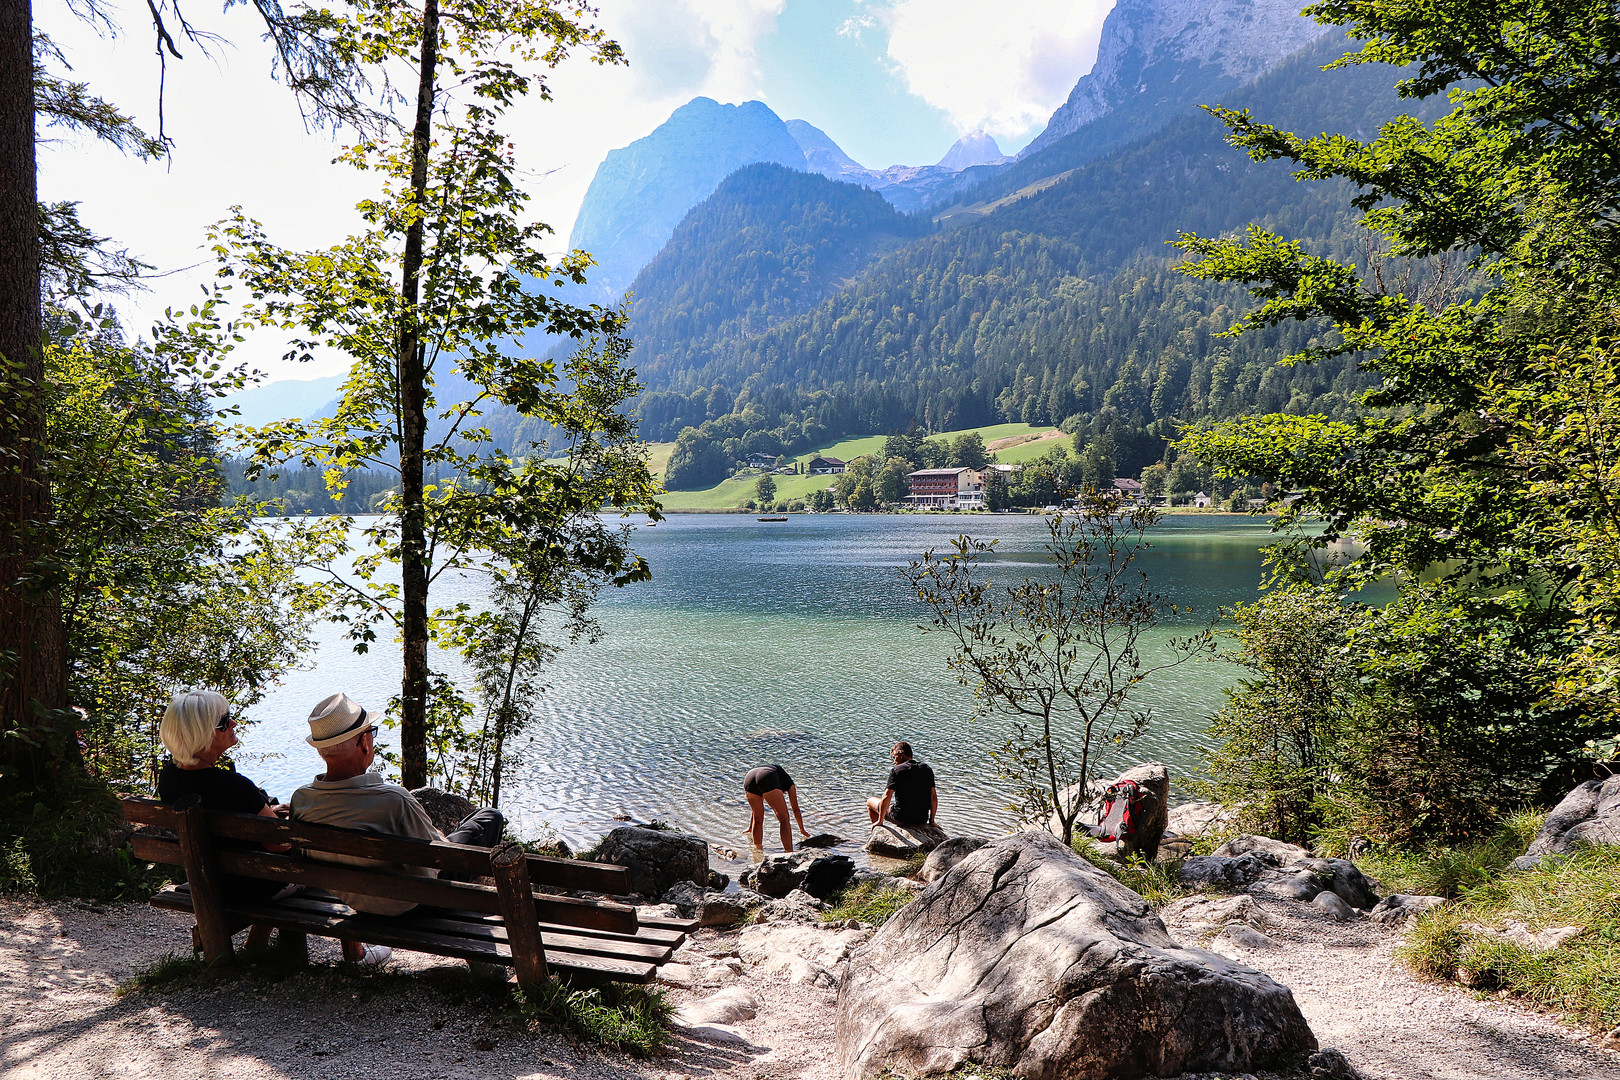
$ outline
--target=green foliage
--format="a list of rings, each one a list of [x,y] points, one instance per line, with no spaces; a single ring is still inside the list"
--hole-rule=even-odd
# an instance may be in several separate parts
[[[207,303],[185,324],[163,324],[151,349],[125,346],[115,326],[58,319],[45,364],[56,390],[48,405],[49,471],[58,523],[53,548],[68,646],[69,698],[84,712],[76,726],[90,770],[113,785],[140,790],[153,784],[158,757],[157,720],[168,697],[180,689],[209,686],[239,705],[251,705],[303,649],[306,605],[289,557],[251,527],[257,507],[242,500],[221,506],[216,441],[221,434],[210,413],[210,400],[236,381],[210,372],[222,359],[208,338],[222,329]]]
[[[1327,587],[1296,582],[1235,610],[1239,648],[1228,655],[1254,676],[1242,680],[1212,724],[1206,791],[1235,810],[1243,827],[1306,844],[1320,831],[1412,846],[1477,837],[1502,815],[1531,799],[1549,763],[1578,755],[1605,727],[1600,719],[1552,699],[1551,664],[1558,655],[1560,630],[1535,609],[1518,609],[1444,584],[1408,585],[1390,606],[1375,610],[1344,602]]]
[[[646,565],[607,532],[582,523],[606,505],[658,514],[644,456],[626,449],[634,428],[618,411],[636,386],[624,370],[623,312],[570,306],[536,283],[584,281],[589,255],[574,251],[554,263],[544,254],[549,227],[529,219],[512,143],[500,126],[507,108],[532,91],[547,99],[546,73],[576,48],[600,64],[623,61],[618,45],[582,21],[595,13],[573,0],[502,0],[495,4],[442,0],[419,10],[364,4],[309,15],[354,65],[381,78],[393,67],[413,70],[414,122],[365,130],[339,159],[378,179],[379,192],[358,205],[362,232],[322,251],[282,249],[241,211],[212,232],[222,277],[244,284],[253,300],[244,308],[248,321],[291,337],[294,356],[331,348],[354,360],[334,414],[310,421],[283,420],[257,431],[248,479],[290,461],[322,470],[335,496],[360,469],[393,472],[399,477],[377,521],[360,530],[364,550],[352,552],[353,521],[342,515],[296,530],[331,618],[345,623],[360,652],[386,627],[403,642],[404,678],[389,718],[400,726],[402,777],[410,785],[426,782],[432,757],[453,781],[467,776],[444,762],[499,762],[505,719],[468,734],[472,706],[449,680],[428,669],[429,641],[445,639],[490,661],[478,681],[500,691],[484,711],[521,709],[545,650],[529,645],[528,601],[498,601],[499,613],[483,619],[466,605],[432,608],[432,585],[444,575],[479,572],[566,608],[603,580],[617,585],[647,576]],[[536,421],[562,444],[498,448],[480,416],[497,405]],[[514,354],[512,342],[532,334],[566,336],[580,346],[563,374],[553,360]],[[470,397],[450,404],[435,400],[438,385],[465,386]],[[510,659],[504,679],[492,675],[502,649]],[[383,568],[399,565],[398,582]]]
[[[1340,64],[1374,72],[1381,63],[1408,65],[1399,91],[1410,100],[1444,96],[1451,110],[1433,121],[1398,117],[1367,143],[1345,135],[1295,136],[1238,111],[1216,110],[1253,160],[1289,159],[1301,179],[1345,178],[1355,184],[1372,257],[1361,266],[1256,226],[1240,240],[1185,236],[1180,245],[1197,257],[1186,270],[1200,279],[1245,284],[1260,302],[1236,329],[1269,334],[1280,325],[1331,325],[1334,332],[1287,360],[1290,370],[1351,359],[1383,381],[1365,400],[1368,416],[1270,415],[1195,433],[1184,444],[1224,476],[1256,476],[1299,496],[1286,515],[1321,515],[1329,525],[1322,542],[1353,531],[1366,553],[1338,576],[1347,585],[1397,573],[1410,585],[1437,567],[1460,595],[1451,634],[1481,629],[1484,640],[1458,639],[1477,660],[1489,655],[1589,712],[1589,723],[1611,733],[1620,724],[1612,692],[1620,667],[1620,609],[1615,590],[1620,397],[1613,323],[1620,278],[1613,241],[1619,132],[1606,82],[1620,19],[1609,5],[1520,2],[1421,10],[1393,0],[1337,0],[1308,9],[1364,43]],[[1418,601],[1403,626],[1391,621],[1386,653],[1367,657],[1404,692],[1417,692],[1431,666],[1412,641],[1443,642],[1444,607]],[[1554,630],[1522,631],[1536,620],[1564,631],[1562,642],[1547,642]],[[1474,297],[1461,286],[1463,261],[1475,269]],[[1523,724],[1526,714],[1515,704],[1503,726]]]
[[[571,989],[553,977],[534,995],[514,990],[513,1018],[524,1024],[560,1027],[587,1042],[642,1058],[656,1057],[667,1046],[674,1008],[660,988],[611,983],[600,988]]]
[[[821,915],[822,921],[831,924],[840,924],[852,919],[879,926],[917,896],[913,890],[873,880],[850,886],[838,894],[833,907]]]
[[[1538,812],[1522,811],[1508,816],[1496,828],[1477,839],[1450,846],[1433,845],[1418,850],[1385,845],[1355,856],[1357,865],[1380,884],[1384,892],[1453,898],[1496,877],[1516,858],[1522,855],[1540,828],[1545,816]],[[1325,853],[1346,855],[1346,847],[1330,836],[1318,838],[1317,850]]]
[[[1157,908],[1196,891],[1181,885],[1178,874],[1180,863],[1160,863],[1144,859],[1138,854],[1124,861],[1103,854],[1088,837],[1076,837],[1072,843],[1073,850],[1088,862],[1104,871]]]
[[[977,718],[1011,717],[1011,735],[991,755],[1000,774],[1012,782],[1018,801],[1012,808],[1022,820],[1042,826],[1055,814],[1068,844],[1090,780],[1099,774],[1109,753],[1142,735],[1152,711],[1137,704],[1137,687],[1154,673],[1184,661],[1204,648],[1205,635],[1173,644],[1170,661],[1149,664],[1137,649],[1142,634],[1178,609],[1152,590],[1135,562],[1158,515],[1145,506],[1123,509],[1109,498],[1087,498],[1076,512],[1048,520],[1047,572],[1007,587],[990,581],[981,562],[997,544],[958,536],[952,553],[940,557],[931,549],[903,571],[909,586],[930,612],[923,630],[944,634],[954,650],[947,664],[960,683],[973,691]]]
[[[162,956],[150,966],[119,985],[116,990],[118,998],[134,994],[160,992],[171,987],[196,981],[204,976],[209,970],[207,963],[199,956],[169,952]]]
[[[1620,968],[1613,960],[1620,947],[1620,905],[1613,886],[1620,869],[1620,849],[1599,846],[1546,862],[1532,871],[1502,873],[1465,890],[1459,899],[1421,917],[1397,954],[1419,973],[1440,980],[1459,979],[1476,988],[1504,990],[1527,1001],[1571,1014],[1595,1030],[1608,1030],[1620,1022]],[[1542,953],[1478,933],[1471,926],[1502,930],[1509,919],[1521,921],[1533,932],[1553,927],[1580,926],[1583,932],[1556,949]]]
[[[768,504],[774,500],[776,495],[776,483],[769,473],[761,475],[755,483],[755,496],[762,505]]]

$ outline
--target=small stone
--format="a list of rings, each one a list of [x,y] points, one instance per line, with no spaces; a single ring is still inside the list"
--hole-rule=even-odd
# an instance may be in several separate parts
[[[1229,923],[1211,943],[1210,950],[1216,953],[1233,959],[1233,953],[1276,951],[1282,947],[1267,935],[1243,923]]]
[[[674,963],[665,963],[657,968],[657,981],[679,988],[690,988],[695,985],[695,978],[692,968],[686,964]]]
[[[1445,903],[1444,897],[1428,895],[1392,894],[1383,898],[1370,910],[1369,917],[1373,922],[1385,925],[1399,925]]]
[[[755,1018],[761,1006],[760,998],[752,991],[739,987],[721,990],[697,1001],[687,1003],[678,1010],[679,1019],[690,1025],[699,1026],[710,1024],[731,1024]]]
[[[1355,911],[1344,900],[1334,893],[1325,891],[1316,896],[1311,902],[1312,906],[1341,922],[1347,921],[1355,916]]]
[[[1308,1056],[1307,1064],[1312,1080],[1362,1080],[1361,1074],[1354,1068],[1343,1053],[1336,1049],[1324,1048]]]
[[[1263,874],[1271,870],[1269,863],[1259,855],[1250,853],[1239,857],[1211,856],[1196,856],[1186,860],[1178,872],[1178,880],[1183,884],[1196,888],[1230,892],[1243,892]]]

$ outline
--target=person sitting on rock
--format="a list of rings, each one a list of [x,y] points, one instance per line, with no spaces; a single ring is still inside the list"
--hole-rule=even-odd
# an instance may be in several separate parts
[[[501,840],[505,823],[498,810],[478,809],[447,835],[440,834],[425,810],[405,788],[390,783],[369,770],[376,754],[375,725],[369,721],[367,711],[342,692],[318,702],[308,719],[311,734],[305,739],[320,755],[327,769],[293,793],[290,804],[293,820],[415,839],[492,847]],[[333,891],[341,900],[355,910],[380,915],[400,915],[418,906],[413,902]],[[358,866],[380,866],[416,876],[435,877],[436,870],[332,853],[310,852],[312,858]],[[392,956],[389,948],[343,941],[344,959],[367,964],[383,964]]]
[[[902,825],[935,825],[937,816],[938,798],[933,770],[925,763],[915,760],[910,742],[900,741],[892,748],[891,757],[894,764],[889,774],[886,790],[881,798],[872,797],[866,801],[871,824],[887,820]]]
[[[756,768],[746,774],[744,788],[750,811],[749,835],[755,848],[763,848],[764,810],[767,804],[773,809],[779,821],[781,840],[784,852],[793,852],[792,834],[788,818],[788,802],[797,821],[801,836],[809,837],[796,796],[796,788],[791,777],[778,763]]]

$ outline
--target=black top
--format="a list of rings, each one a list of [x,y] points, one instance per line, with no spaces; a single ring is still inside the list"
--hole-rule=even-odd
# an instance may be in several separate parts
[[[786,771],[778,764],[754,768],[745,777],[745,793],[761,796],[770,791],[779,790],[786,791],[794,786],[794,782]]]
[[[894,766],[889,775],[887,787],[895,793],[889,812],[891,818],[903,824],[923,824],[929,821],[931,802],[931,793],[935,787],[934,775],[930,767],[923,762],[912,759]]]
[[[179,803],[198,795],[202,806],[209,809],[257,814],[271,801],[270,797],[249,779],[236,773],[233,765],[227,762],[215,767],[200,769],[181,769],[170,759],[164,759],[158,778],[158,799],[164,803]],[[284,887],[284,883],[222,874],[221,888],[227,902],[252,903],[271,897]],[[219,846],[263,850],[256,844],[219,838]]]
[[[157,787],[159,801],[166,803],[178,803],[194,795],[199,796],[204,807],[210,809],[257,814],[270,802],[269,796],[247,778],[236,773],[233,765],[225,762],[222,766],[200,769],[181,769],[171,759],[164,760],[159,773]]]

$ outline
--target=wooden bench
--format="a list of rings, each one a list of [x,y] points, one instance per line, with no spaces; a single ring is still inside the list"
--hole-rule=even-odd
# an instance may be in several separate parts
[[[233,934],[253,923],[278,927],[285,944],[302,947],[309,934],[394,947],[514,968],[519,985],[532,989],[554,974],[572,983],[649,982],[698,924],[692,920],[639,917],[635,907],[537,892],[535,888],[623,893],[627,887],[624,867],[529,855],[510,841],[493,849],[396,837],[191,806],[179,808],[140,798],[123,799],[124,816],[139,827],[130,840],[137,859],[185,867],[187,884],[162,890],[151,898],[151,905],[195,916],[194,945],[211,964],[230,960]],[[222,899],[219,882],[224,874],[303,885],[303,891],[281,900],[239,905]],[[489,876],[494,886],[409,875],[388,869],[352,866],[317,860],[309,852],[325,852],[427,868],[464,877]],[[417,903],[424,907],[397,917],[356,913],[324,889]],[[220,841],[293,846],[286,854],[222,845]]]

